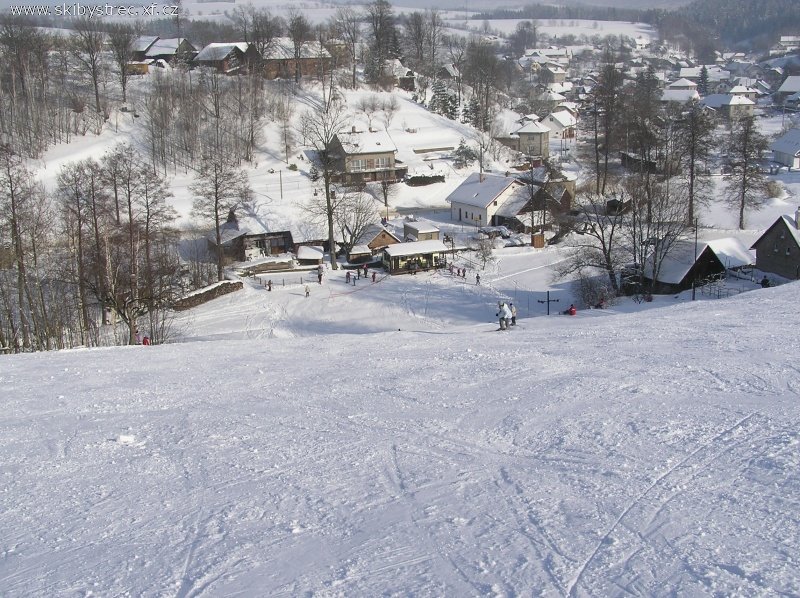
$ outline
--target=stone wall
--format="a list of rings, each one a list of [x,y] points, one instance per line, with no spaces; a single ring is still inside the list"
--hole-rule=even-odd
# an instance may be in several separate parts
[[[243,289],[243,283],[239,281],[224,281],[217,284],[205,291],[198,291],[191,295],[180,299],[172,307],[177,311],[183,311],[200,305],[219,297],[232,292]]]

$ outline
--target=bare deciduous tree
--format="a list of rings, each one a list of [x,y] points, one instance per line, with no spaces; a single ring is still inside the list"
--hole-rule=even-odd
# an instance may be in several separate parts
[[[329,237],[329,251],[332,270],[338,269],[336,258],[336,245],[334,233],[335,195],[331,186],[336,173],[337,165],[337,158],[331,154],[332,143],[337,135],[344,130],[349,117],[346,111],[346,106],[338,99],[338,95],[332,93],[328,101],[319,106],[317,110],[306,111],[301,120],[302,136],[315,150],[316,154],[315,163],[323,182],[327,225]]]
[[[728,203],[738,210],[738,225],[740,229],[745,229],[745,213],[747,208],[756,210],[760,209],[766,199],[766,180],[764,175],[761,171],[760,161],[768,145],[767,139],[759,132],[753,117],[739,118],[733,125],[727,145],[727,150],[733,172],[725,187],[729,195]]]
[[[106,34],[100,27],[96,20],[88,18],[82,18],[77,20],[71,37],[72,51],[74,57],[91,80],[95,98],[95,108],[98,115],[103,113],[100,96],[100,84],[104,67],[103,56]]]
[[[196,182],[189,187],[194,196],[193,211],[197,216],[212,223],[217,256],[217,274],[219,282],[224,280],[224,257],[222,231],[224,220],[229,214],[244,198],[251,194],[246,174],[221,156],[209,154],[203,158]]]

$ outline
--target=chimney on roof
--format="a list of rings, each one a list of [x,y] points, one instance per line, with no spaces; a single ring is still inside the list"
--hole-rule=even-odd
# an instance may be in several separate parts
[[[357,132],[356,127],[355,125],[352,125],[351,131],[352,133],[356,133]]]
[[[798,230],[800,230],[800,207],[798,207],[795,213],[795,225]]]
[[[479,182],[482,183],[483,183],[485,179],[485,175],[482,171],[479,175]]]

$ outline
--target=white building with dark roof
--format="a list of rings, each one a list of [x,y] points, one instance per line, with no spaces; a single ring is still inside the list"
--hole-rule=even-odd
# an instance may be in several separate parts
[[[446,201],[451,204],[451,217],[453,221],[472,224],[477,227],[497,224],[492,219],[499,209],[526,185],[515,178],[483,173],[473,173],[447,197]]]

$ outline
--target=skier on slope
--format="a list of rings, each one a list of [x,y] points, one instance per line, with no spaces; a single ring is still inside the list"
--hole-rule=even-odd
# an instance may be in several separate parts
[[[496,315],[499,319],[500,330],[508,330],[508,323],[512,315],[511,311],[508,307],[506,303],[502,301],[498,303],[499,308]]]

